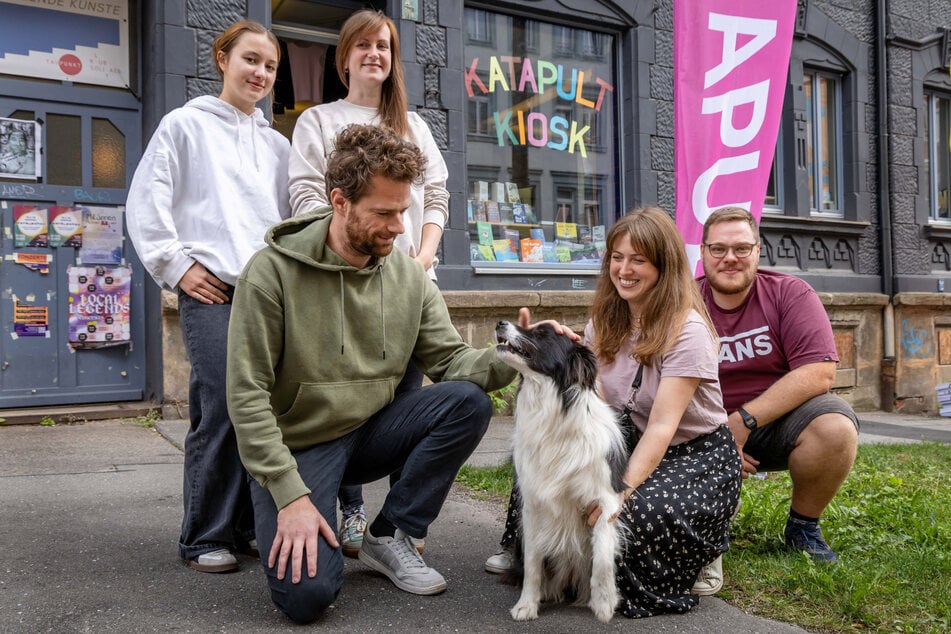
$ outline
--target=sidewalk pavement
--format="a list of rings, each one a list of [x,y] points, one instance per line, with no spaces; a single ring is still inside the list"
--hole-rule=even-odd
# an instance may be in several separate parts
[[[177,560],[176,541],[181,520],[182,444],[187,425],[186,421],[162,421],[152,430],[127,420],[55,426],[0,426],[0,534],[4,543],[0,553],[0,629],[5,632],[299,632],[271,604],[261,568],[255,560],[243,558],[241,572],[211,576],[190,570]],[[599,624],[586,608],[545,605],[538,621],[526,624],[513,623],[508,612],[519,592],[482,571],[484,559],[495,551],[505,516],[501,504],[477,499],[460,490],[453,490],[426,540],[426,561],[447,577],[449,591],[433,598],[404,593],[356,560],[346,560],[345,585],[335,606],[313,627],[331,631],[578,632],[601,631],[658,632],[804,632],[800,628],[748,615],[715,597],[704,597],[691,613],[631,621],[620,616],[607,625]],[[904,442],[925,439],[951,442],[951,420],[864,412],[862,442]],[[507,458],[512,419],[496,418],[470,462],[477,465],[496,464]],[[380,507],[387,489],[383,481],[364,487],[370,514]]]

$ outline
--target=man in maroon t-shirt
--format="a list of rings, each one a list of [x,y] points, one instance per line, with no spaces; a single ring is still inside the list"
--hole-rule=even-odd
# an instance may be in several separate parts
[[[728,207],[714,211],[704,224],[701,253],[705,277],[698,283],[720,340],[719,375],[728,421],[743,459],[743,478],[760,471],[789,469],[792,485],[792,500],[784,535],[787,546],[805,551],[818,561],[834,562],[838,557],[825,541],[817,521],[851,470],[857,450],[858,421],[850,405],[831,392],[838,359],[830,321],[815,291],[798,277],[759,269],[760,243],[757,221],[744,208]]]

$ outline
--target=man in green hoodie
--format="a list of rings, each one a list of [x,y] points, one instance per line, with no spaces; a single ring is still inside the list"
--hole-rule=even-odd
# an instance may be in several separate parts
[[[402,216],[426,163],[417,147],[380,126],[353,125],[340,132],[325,175],[329,206],[278,224],[267,233],[267,246],[253,257],[237,282],[229,332],[228,399],[242,461],[251,475],[257,536],[274,603],[296,622],[311,622],[335,599],[343,581],[343,561],[335,534],[335,503],[339,485],[371,482],[401,469],[380,512],[368,528],[359,558],[406,592],[436,595],[447,588],[443,576],[425,564],[409,538],[422,538],[438,514],[458,470],[479,443],[493,412],[486,392],[512,382],[516,373],[498,360],[492,348],[476,350],[466,344],[454,328],[440,293],[419,264],[392,246],[403,229]],[[395,391],[410,361],[434,381],[432,386],[404,392]]]

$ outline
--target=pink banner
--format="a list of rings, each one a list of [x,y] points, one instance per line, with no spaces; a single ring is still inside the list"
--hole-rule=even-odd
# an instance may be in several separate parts
[[[699,263],[702,226],[711,211],[724,206],[738,206],[748,209],[758,220],[761,214],[779,127],[797,5],[795,0],[674,0],[674,57],[676,220],[685,242],[689,259],[695,271],[702,273]]]

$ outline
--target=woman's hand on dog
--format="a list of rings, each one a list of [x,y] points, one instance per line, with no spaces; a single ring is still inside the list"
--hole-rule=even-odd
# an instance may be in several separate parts
[[[522,307],[519,312],[519,326],[526,328],[532,328],[540,324],[546,323],[551,325],[555,331],[568,337],[573,341],[580,341],[581,337],[570,328],[554,320],[544,320],[535,324],[531,323],[530,309],[526,307]]]
[[[291,565],[291,581],[296,584],[300,582],[304,558],[306,554],[307,576],[313,578],[317,573],[317,543],[318,535],[322,535],[327,542],[335,549],[339,545],[334,531],[312,503],[308,496],[304,495],[291,502],[278,511],[277,531],[269,553],[268,567],[273,568],[277,563],[277,579],[284,580],[289,558]]]

